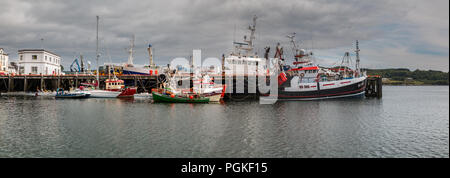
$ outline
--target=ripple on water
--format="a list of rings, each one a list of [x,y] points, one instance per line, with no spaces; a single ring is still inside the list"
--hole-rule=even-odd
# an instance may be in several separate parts
[[[223,104],[154,104],[149,101],[140,99],[134,101],[113,99],[59,100],[48,98],[37,99],[33,97],[0,97],[0,157],[449,157],[449,134],[448,87],[392,87],[386,86],[383,99],[348,99],[294,102],[279,102],[273,105],[261,105],[257,102],[230,102]]]

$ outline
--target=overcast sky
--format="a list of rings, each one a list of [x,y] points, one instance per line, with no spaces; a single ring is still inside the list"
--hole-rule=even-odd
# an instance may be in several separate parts
[[[362,67],[374,68],[393,68],[428,69],[449,71],[449,0],[443,0],[317,0],[247,0],[243,1],[231,0],[175,0],[147,1],[137,0],[115,1],[69,0],[65,1],[37,0],[0,0],[0,48],[4,48],[12,60],[17,60],[17,50],[28,48],[44,48],[60,55],[63,59],[63,64],[67,69],[73,59],[81,53],[95,64],[95,43],[96,15],[100,15],[100,36],[101,62],[127,62],[127,49],[132,34],[136,35],[135,64],[148,64],[148,55],[146,49],[149,43],[153,45],[155,62],[159,65],[164,65],[174,58],[191,56],[193,49],[202,49],[202,58],[222,56],[231,52],[233,39],[240,41],[244,35],[248,35],[247,27],[251,24],[253,14],[257,15],[256,46],[261,55],[265,46],[275,46],[278,41],[286,48],[290,50],[289,41],[285,36],[293,32],[297,33],[297,41],[304,48],[314,50],[316,57],[316,62],[323,65],[331,65],[341,58],[346,51],[354,51],[355,39],[360,41]]]

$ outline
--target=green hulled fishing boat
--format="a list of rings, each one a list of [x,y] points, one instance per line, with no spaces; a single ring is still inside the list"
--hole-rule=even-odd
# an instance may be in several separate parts
[[[178,103],[208,103],[210,99],[208,97],[196,96],[192,96],[194,95],[187,96],[171,94],[161,93],[153,91],[152,94],[153,99],[155,102],[159,102]]]

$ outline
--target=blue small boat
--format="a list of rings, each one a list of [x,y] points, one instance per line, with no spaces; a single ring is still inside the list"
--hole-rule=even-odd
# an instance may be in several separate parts
[[[83,98],[87,98],[91,95],[88,93],[79,92],[73,93],[65,93],[63,89],[57,89],[57,94],[56,92],[55,98],[72,98],[76,99]]]

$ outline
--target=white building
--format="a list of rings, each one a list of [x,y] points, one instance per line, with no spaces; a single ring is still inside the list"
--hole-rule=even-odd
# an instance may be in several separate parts
[[[8,60],[9,56],[8,58],[8,54],[5,53],[3,49],[4,48],[0,48],[0,72],[2,72],[7,73],[8,69],[8,62],[9,64]]]
[[[61,60],[60,56],[56,55],[56,54],[46,50],[42,49],[25,49],[17,51],[19,57],[18,62],[19,70],[19,74],[34,74],[53,75],[57,75],[62,74],[60,64],[61,64]]]
[[[8,68],[8,73],[11,74],[16,74],[18,70],[17,62],[10,62]]]

